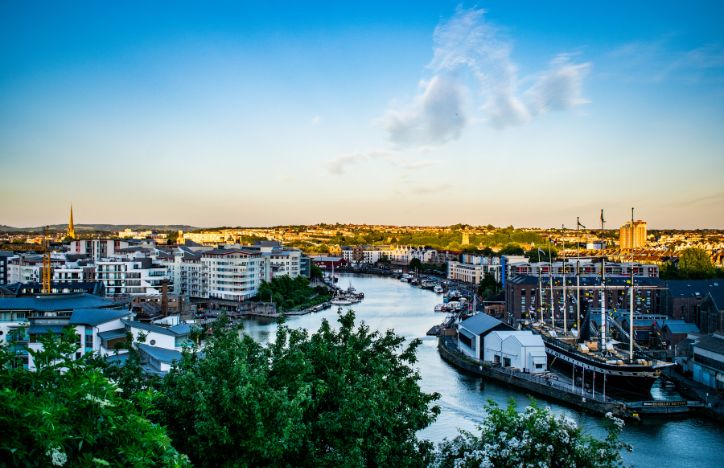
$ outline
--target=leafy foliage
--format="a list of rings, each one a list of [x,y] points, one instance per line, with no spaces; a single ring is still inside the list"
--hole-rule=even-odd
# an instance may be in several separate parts
[[[152,465],[183,466],[188,464],[188,460],[173,448],[163,428],[149,421],[156,393],[150,390],[136,393],[126,400],[119,393],[119,388],[104,377],[101,371],[84,358],[77,360],[68,359],[76,350],[76,336],[70,328],[62,336],[49,335],[41,339],[43,351],[30,351],[38,371],[32,372],[22,368],[12,368],[13,354],[6,347],[0,350],[0,419],[0,459],[11,465],[34,465],[79,466],[101,465],[148,466]]]
[[[715,272],[715,269],[708,254],[705,250],[697,248],[689,248],[682,250],[679,256],[678,269],[681,275],[686,278],[698,279],[699,278],[708,278],[714,276]]]
[[[548,262],[557,257],[558,253],[556,248],[547,245],[541,247],[542,252],[535,247],[526,252],[525,255],[532,262]]]
[[[502,284],[497,281],[492,273],[486,272],[480,283],[478,287],[477,294],[484,299],[491,297],[498,293],[502,290]]]
[[[331,299],[331,294],[325,287],[321,286],[313,288],[309,286],[309,282],[304,276],[299,276],[293,279],[285,275],[280,277],[271,279],[271,282],[264,282],[260,285],[257,298],[260,300],[267,300],[272,299],[280,310],[285,311],[308,308],[322,303]]]
[[[207,345],[203,360],[195,354],[187,354],[181,363],[168,374],[162,387],[161,413],[176,446],[185,447],[194,463],[205,466],[225,465],[358,466],[369,465],[420,466],[431,449],[431,444],[417,440],[416,432],[431,423],[440,410],[429,405],[439,396],[421,392],[418,383],[420,377],[411,366],[415,361],[415,351],[420,342],[416,340],[403,348],[404,339],[389,331],[383,334],[371,331],[363,324],[355,328],[355,314],[349,312],[339,317],[339,330],[334,330],[326,320],[315,334],[280,326],[273,344],[261,346],[246,335],[239,337],[237,328],[217,326]]]
[[[539,407],[534,400],[522,413],[518,411],[513,401],[504,409],[492,402],[487,405],[487,418],[479,428],[479,435],[464,431],[452,440],[445,440],[440,446],[432,466],[441,467],[581,467],[601,468],[618,466],[622,463],[621,449],[631,448],[618,440],[624,421],[609,415],[608,436],[602,441],[584,433],[574,421],[564,416],[554,416],[548,408]]]

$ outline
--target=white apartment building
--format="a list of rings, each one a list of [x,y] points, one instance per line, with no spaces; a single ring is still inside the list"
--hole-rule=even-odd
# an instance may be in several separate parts
[[[208,297],[213,298],[232,301],[242,301],[255,296],[262,281],[267,280],[269,260],[259,251],[237,248],[216,249],[202,253],[201,260],[208,274]]]
[[[152,258],[143,257],[139,255],[130,259],[118,258],[103,259],[96,262],[96,280],[103,282],[107,296],[126,295],[156,295],[161,294],[161,287],[164,281],[168,279],[165,266],[154,263]]]
[[[7,266],[8,284],[19,283],[39,282],[41,277],[42,260],[39,262],[29,262],[21,257],[17,257],[9,260]]]
[[[85,239],[83,240],[71,240],[69,253],[74,254],[78,254],[89,255],[93,260],[97,261],[103,258],[116,257],[121,249],[126,249],[132,245],[127,241],[116,239]]]
[[[389,247],[381,251],[381,255],[386,256],[392,263],[407,265],[413,259],[417,259],[424,263],[430,263],[436,251],[433,249],[423,247],[403,246],[396,246],[394,247]]]
[[[173,283],[173,292],[175,294],[187,297],[208,297],[208,272],[205,265],[202,261],[202,255],[185,249],[176,249],[173,254],[173,261],[160,262],[167,268],[167,275]]]
[[[479,284],[486,273],[492,274],[499,283],[501,280],[501,265],[500,258],[469,254],[463,254],[460,261],[448,261],[448,279],[462,281],[475,284]]]

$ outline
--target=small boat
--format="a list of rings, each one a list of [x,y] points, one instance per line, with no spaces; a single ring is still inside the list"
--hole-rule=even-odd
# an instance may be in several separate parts
[[[353,302],[344,298],[335,298],[330,301],[330,304],[340,306],[345,305],[351,305],[352,303]]]
[[[444,291],[442,286],[438,284],[434,286],[433,291],[438,294],[442,294],[443,292]]]

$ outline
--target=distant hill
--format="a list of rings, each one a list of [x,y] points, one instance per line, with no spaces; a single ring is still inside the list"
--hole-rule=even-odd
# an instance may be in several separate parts
[[[186,232],[199,229],[198,227],[183,225],[126,225],[104,224],[75,224],[75,230],[79,232],[106,231],[119,231],[128,228],[133,230],[172,231],[182,230]],[[22,228],[0,225],[0,232],[42,232],[45,226],[35,227],[22,227]],[[48,225],[47,230],[55,232],[67,230],[67,224],[55,224],[53,225]]]

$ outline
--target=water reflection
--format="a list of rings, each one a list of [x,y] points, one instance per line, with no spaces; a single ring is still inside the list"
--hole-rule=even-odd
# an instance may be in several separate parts
[[[339,283],[345,288],[350,280],[356,288],[365,293],[365,300],[353,307],[359,320],[364,320],[372,329],[381,330],[394,329],[396,333],[409,339],[422,338],[422,343],[418,352],[418,365],[422,379],[420,384],[425,392],[439,392],[441,413],[433,424],[419,433],[421,437],[437,442],[456,435],[458,429],[473,430],[484,418],[483,409],[487,399],[504,406],[511,398],[522,407],[529,402],[528,397],[515,389],[458,372],[442,361],[437,352],[435,337],[425,337],[426,331],[442,320],[443,315],[432,311],[441,298],[432,292],[417,288],[393,279],[367,276],[342,276]],[[701,467],[722,466],[722,454],[724,450],[724,428],[711,422],[697,419],[650,421],[627,425],[623,435],[625,440],[634,446],[634,452],[625,456],[625,461],[640,466],[655,466],[684,465]],[[575,420],[587,431],[600,437],[606,433],[600,419],[561,405],[541,402],[551,407],[554,412],[567,415]],[[289,318],[287,326],[315,331],[325,318],[336,327],[337,309],[331,309],[319,313]],[[267,342],[274,339],[277,324],[248,321],[245,325],[245,332],[260,342]],[[665,395],[668,389],[657,390]]]

